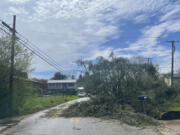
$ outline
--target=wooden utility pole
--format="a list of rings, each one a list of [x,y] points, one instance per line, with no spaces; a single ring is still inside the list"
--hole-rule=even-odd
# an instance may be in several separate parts
[[[13,18],[13,28],[12,28],[6,23],[2,21],[2,24],[9,29],[9,31],[13,32],[12,33],[12,35],[11,40],[12,38],[11,47],[11,60],[10,71],[9,82],[10,96],[10,108],[12,112],[13,106],[13,89],[14,75],[14,51],[15,51],[14,49],[16,37],[16,15],[14,15]]]
[[[173,87],[174,77],[174,59],[175,47],[174,43],[176,42],[180,42],[179,41],[175,41],[174,40],[170,41],[166,41],[172,44],[172,61],[171,66],[172,64],[171,69],[171,87]]]
[[[151,64],[152,62],[152,58],[144,58],[146,59],[148,64]]]
[[[145,67],[146,71],[147,71],[150,64],[152,64],[152,58],[143,58],[148,61],[145,62]]]
[[[10,98],[11,102],[10,100],[11,104],[10,102],[11,106],[10,104],[11,110],[13,106],[13,87],[14,77],[13,79],[14,75],[14,52],[15,40],[16,36],[15,38],[16,30],[16,17],[14,14],[13,19],[13,25],[12,34],[12,38],[11,53],[11,61],[10,76],[10,84],[9,85],[10,89],[10,93],[11,99]]]

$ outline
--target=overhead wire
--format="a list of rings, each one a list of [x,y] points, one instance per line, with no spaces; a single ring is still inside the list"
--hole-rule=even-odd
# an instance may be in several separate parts
[[[41,50],[41,53],[39,48],[39,51],[38,51],[29,44],[26,44],[28,43],[22,40],[22,39],[18,37],[19,40],[16,41],[18,42],[28,49],[29,50],[34,54],[44,61],[51,66],[57,70],[61,72],[63,72],[62,68],[61,70],[60,68],[55,62],[54,60],[52,63],[52,58],[50,58],[50,56],[44,57]],[[0,25],[1,25],[0,30],[9,35],[10,36],[11,35],[8,31],[7,33],[8,29],[1,24]],[[2,28],[6,28],[6,30],[4,29]],[[51,59],[51,61],[48,60]],[[46,58],[48,57],[49,59]]]
[[[22,42],[32,49],[34,53],[38,53],[37,54],[42,56],[42,57],[47,59],[47,60],[52,62],[50,63],[52,63],[57,67],[62,70],[64,69],[60,68],[60,66],[58,66],[58,64],[54,61],[51,60],[49,55],[48,58],[46,55],[42,53],[42,51],[36,49],[25,41],[20,39],[18,40],[21,42],[22,44]]]
[[[63,68],[59,65],[56,63],[56,61],[52,59],[52,58],[38,48],[37,46],[33,45],[33,43],[28,40],[28,39],[26,39],[24,36],[21,35],[20,33],[16,32],[19,35],[25,39],[23,40],[21,38],[18,37],[18,40],[21,40],[21,41],[26,42],[26,44],[28,44],[34,51],[37,51],[38,53],[41,53],[42,55],[44,55],[50,59],[51,59],[51,61],[53,61],[55,65],[56,64],[56,66]],[[4,30],[4,29],[1,28],[1,30],[3,30],[6,34],[11,35],[9,32],[7,32],[9,30],[6,27],[4,27],[4,25],[0,24],[3,28],[6,28],[7,31]],[[28,44],[29,42],[30,44]],[[36,50],[36,49],[38,49]],[[27,43],[28,42],[28,43]],[[38,51],[37,51],[38,50]]]
[[[35,49],[37,51],[39,52],[37,53],[40,53],[46,57],[50,60],[57,66],[63,70],[65,69],[61,66],[52,58],[47,54],[40,49],[33,43],[27,39],[21,34],[17,33],[20,37],[24,39],[24,41],[26,41],[28,45]]]
[[[46,59],[35,51],[24,43],[25,42],[20,41],[16,41],[20,43],[29,50],[33,53],[39,57],[48,64],[50,65],[59,71],[62,72],[60,69],[53,64],[51,63]]]
[[[48,62],[48,64],[52,65],[50,66],[54,65],[54,68],[57,67],[55,68],[62,72],[63,69],[64,71],[63,67],[56,63],[57,62],[48,55],[42,51],[33,43],[26,38],[21,34],[17,32],[16,33],[20,36],[19,41],[19,42],[23,44],[26,48],[30,50],[39,57],[46,62]],[[160,37],[143,37],[146,38],[162,38]],[[57,36],[57,33],[49,33],[45,32],[43,33],[49,34],[56,34]],[[158,67],[161,68],[170,68],[168,67]],[[8,28],[4,27],[2,24],[0,25],[7,29]],[[4,31],[1,27],[0,29]],[[35,32],[39,32],[41,31],[37,31]],[[2,21],[1,18],[0,21]],[[44,32],[40,32],[42,33]],[[177,60],[176,62],[178,62]],[[132,39],[132,36],[131,37]],[[52,62],[49,62],[50,61]]]

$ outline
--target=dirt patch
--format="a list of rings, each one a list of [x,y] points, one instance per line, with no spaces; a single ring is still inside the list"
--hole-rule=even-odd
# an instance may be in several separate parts
[[[1,133],[6,130],[18,124],[21,119],[22,121],[23,117],[18,117],[16,118],[8,118],[0,120],[0,133]]]
[[[61,117],[61,115],[65,109],[66,109],[70,106],[65,104],[63,106],[62,104],[60,108],[51,109],[50,111],[46,112],[44,116],[40,116],[42,117],[51,118],[55,117],[53,118],[57,117]]]
[[[162,135],[180,135],[180,120],[171,120],[169,121],[163,121],[163,125],[165,125],[163,127],[159,128],[159,130],[161,134]]]
[[[51,110],[48,112],[43,116],[41,117],[52,118],[54,117],[54,118],[62,116],[61,115],[63,110],[62,110],[55,109]]]

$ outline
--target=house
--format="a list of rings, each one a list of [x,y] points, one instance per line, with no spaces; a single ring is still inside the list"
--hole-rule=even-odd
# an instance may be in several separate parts
[[[39,94],[45,94],[47,89],[47,80],[42,79],[38,79],[34,78],[30,80],[32,81],[31,82],[34,87],[35,87]],[[38,91],[41,89],[43,91]]]
[[[48,87],[47,88],[47,93],[50,94],[75,94],[76,92],[76,80],[48,80],[47,83]]]
[[[166,84],[170,87],[171,85],[171,78],[170,74],[166,74],[162,77],[164,77],[164,80]],[[174,81],[178,81],[179,83],[180,79],[180,74],[174,74]]]
[[[177,80],[180,80],[180,74],[174,74],[174,78]]]

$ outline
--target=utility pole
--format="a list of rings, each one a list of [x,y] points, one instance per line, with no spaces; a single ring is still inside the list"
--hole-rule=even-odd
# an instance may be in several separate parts
[[[151,64],[152,62],[152,58],[143,58],[146,59],[148,64]]]
[[[10,27],[7,23],[3,22],[1,23],[6,27],[12,32],[12,35],[11,40],[12,38],[11,47],[11,62],[10,71],[9,82],[10,96],[10,108],[12,113],[13,105],[13,87],[14,77],[13,79],[14,75],[14,49],[16,37],[16,15],[14,15],[13,18],[13,28]]]
[[[148,61],[145,62],[145,68],[147,72],[149,66],[152,62],[152,58],[143,58]]]
[[[176,42],[180,42],[179,41],[175,41],[174,40],[170,41],[166,41],[172,44],[172,61],[171,65],[172,63],[171,70],[171,87],[173,87],[174,77],[174,59],[175,47],[174,43]]]
[[[11,102],[10,100],[10,106],[12,110],[13,108],[13,87],[14,77],[13,79],[14,75],[14,52],[15,40],[16,36],[15,38],[16,30],[16,17],[14,14],[13,19],[13,24],[12,39],[11,54],[11,62],[10,77],[10,84],[9,85],[10,89],[10,93],[11,99],[10,98]]]

